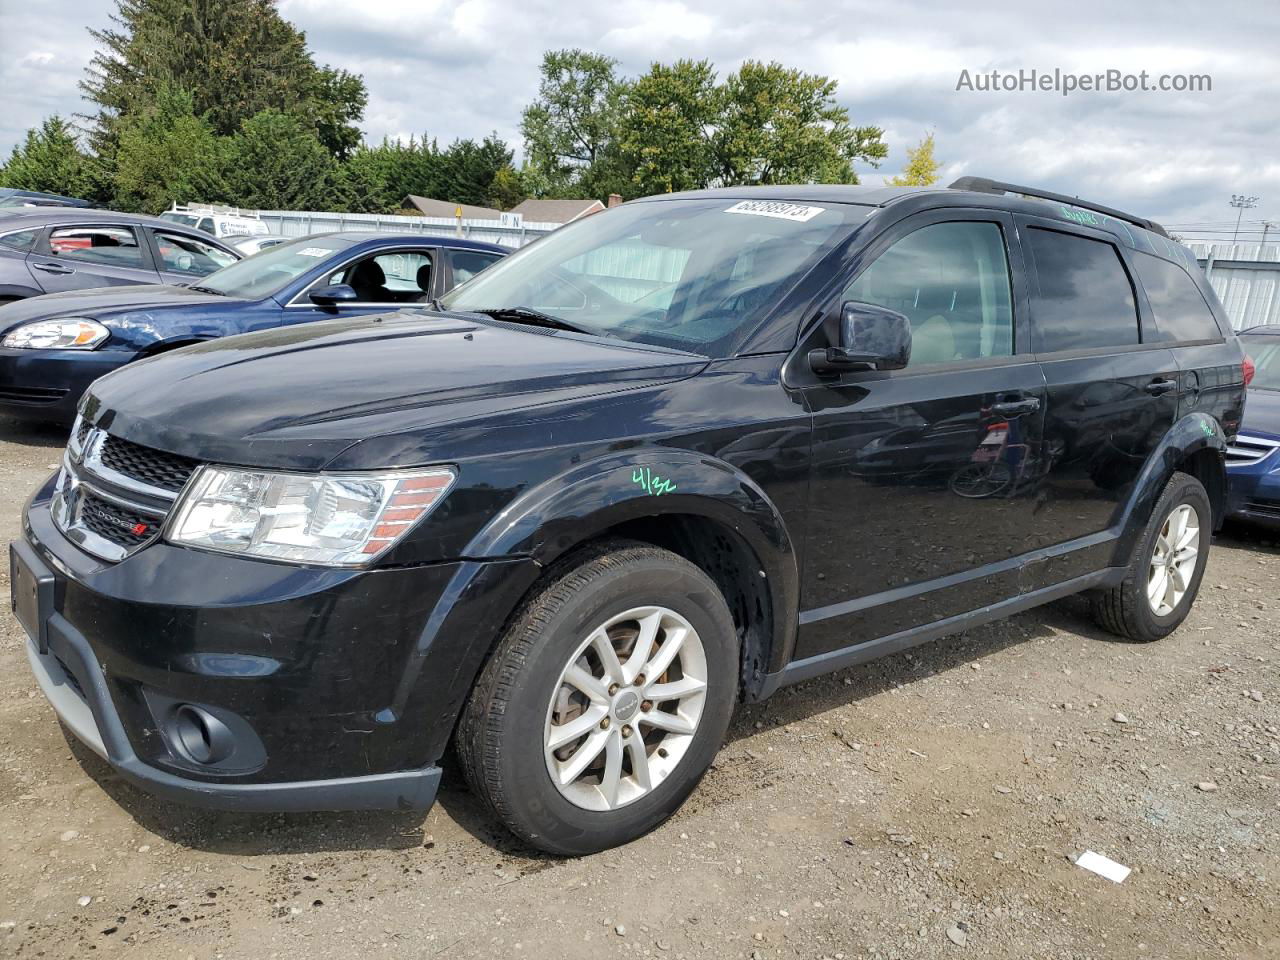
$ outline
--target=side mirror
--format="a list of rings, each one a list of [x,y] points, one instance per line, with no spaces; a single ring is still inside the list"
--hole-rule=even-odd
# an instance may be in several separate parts
[[[882,306],[863,302],[847,301],[842,305],[839,317],[830,317],[825,326],[830,347],[809,351],[810,366],[819,374],[834,374],[854,370],[894,370],[906,367],[911,355],[912,335],[910,322],[905,315]]]
[[[348,284],[335,284],[329,286],[321,287],[314,290],[309,294],[309,299],[316,304],[324,306],[331,306],[347,302],[355,302],[358,298],[358,293]]]

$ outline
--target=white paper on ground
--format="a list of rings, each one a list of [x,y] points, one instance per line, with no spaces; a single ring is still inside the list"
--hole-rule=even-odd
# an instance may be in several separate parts
[[[1103,855],[1094,852],[1087,849],[1076,861],[1077,865],[1117,883],[1123,882],[1130,873],[1131,869]]]

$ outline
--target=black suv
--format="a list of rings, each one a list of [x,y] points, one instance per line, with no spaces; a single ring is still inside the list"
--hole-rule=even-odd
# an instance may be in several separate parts
[[[31,498],[12,558],[13,600],[37,678],[66,725],[136,785],[177,800],[240,809],[424,808],[434,801],[442,757],[451,743],[473,788],[517,835],[546,850],[577,855],[629,841],[663,822],[693,789],[720,747],[736,702],[1084,590],[1104,627],[1136,642],[1163,638],[1186,617],[1201,581],[1212,531],[1224,511],[1224,448],[1239,424],[1244,396],[1243,353],[1192,256],[1149,220],[1028,188],[968,178],[947,189],[900,190],[831,186],[731,189],[653,197],[580,221],[536,242],[444,297],[441,313],[421,308],[219,339],[132,365],[91,385],[59,471]]]

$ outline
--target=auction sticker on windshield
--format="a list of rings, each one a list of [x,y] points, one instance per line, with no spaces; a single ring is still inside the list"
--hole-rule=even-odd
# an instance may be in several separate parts
[[[824,211],[825,208],[777,201],[742,201],[726,209],[725,212],[730,213],[763,216],[801,222],[806,222]]]
[[[310,247],[297,251],[298,255],[310,257],[322,257],[334,252],[327,248],[319,247]]]

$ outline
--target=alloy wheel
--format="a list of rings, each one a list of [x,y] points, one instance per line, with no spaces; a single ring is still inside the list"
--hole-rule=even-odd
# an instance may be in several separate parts
[[[544,728],[544,754],[549,775],[559,792],[576,807],[605,812],[627,805],[651,793],[672,773],[693,742],[707,697],[707,660],[702,641],[688,620],[668,607],[644,606],[615,615],[589,633],[566,664],[551,696]]]
[[[1188,590],[1195,572],[1200,543],[1200,517],[1190,504],[1183,503],[1175,507],[1166,518],[1154,545],[1150,562],[1147,586],[1147,598],[1153,612],[1158,616],[1166,616],[1173,612]]]

